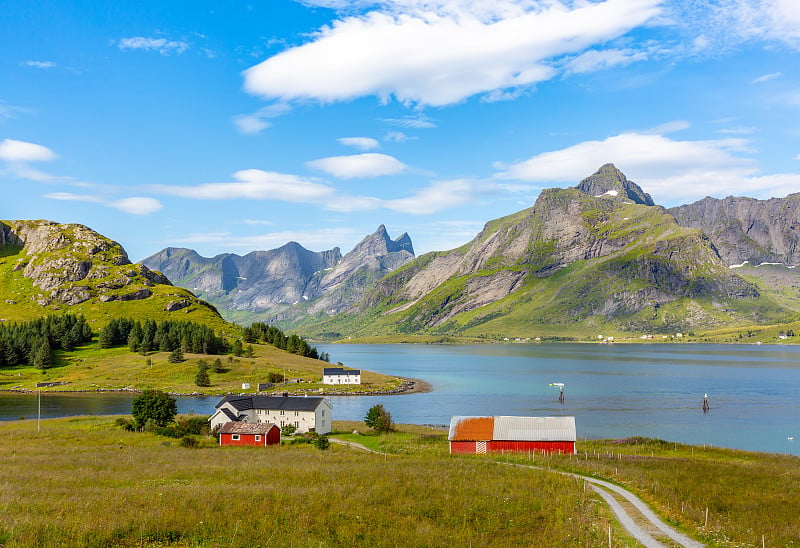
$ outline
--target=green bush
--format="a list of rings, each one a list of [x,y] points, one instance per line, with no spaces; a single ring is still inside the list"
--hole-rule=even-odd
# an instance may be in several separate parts
[[[320,436],[313,442],[316,448],[323,450],[328,450],[330,447],[330,443],[329,439],[325,436]]]
[[[297,429],[298,428],[291,424],[287,424],[282,427],[281,428],[281,434],[284,435],[292,435]]]
[[[200,448],[200,441],[196,438],[192,436],[183,436],[179,442],[179,446],[187,448]]]

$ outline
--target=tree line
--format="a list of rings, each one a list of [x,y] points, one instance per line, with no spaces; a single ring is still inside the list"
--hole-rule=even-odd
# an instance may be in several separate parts
[[[261,322],[256,322],[247,327],[243,327],[243,339],[245,343],[263,343],[270,344],[275,347],[289,352],[314,359],[319,359],[325,361],[329,361],[329,355],[325,352],[318,352],[317,348],[311,346],[303,339],[296,334],[286,335],[277,327]]]
[[[223,354],[229,352],[229,346],[225,339],[216,335],[213,329],[205,325],[190,321],[179,321],[167,320],[159,322],[154,320],[147,320],[141,321],[128,318],[116,318],[110,320],[106,326],[101,330],[99,337],[99,345],[104,348],[127,345],[131,351],[145,354],[152,351],[168,352],[177,351],[204,354]]]
[[[93,334],[92,330],[87,321],[83,316],[67,314],[42,317],[28,322],[0,324],[0,367],[28,364],[41,369],[46,369],[52,365],[53,351],[58,350],[70,351],[81,344],[91,341]]]

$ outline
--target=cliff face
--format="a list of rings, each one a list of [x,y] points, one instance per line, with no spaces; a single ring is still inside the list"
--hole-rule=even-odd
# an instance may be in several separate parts
[[[407,233],[394,240],[390,239],[382,225],[375,233],[365,238],[349,253],[343,257],[338,248],[321,252],[309,251],[293,241],[275,250],[253,252],[246,255],[224,254],[211,258],[202,257],[192,250],[179,248],[168,248],[142,261],[144,265],[161,271],[181,286],[197,291],[223,309],[253,312],[284,319],[296,318],[309,313],[323,312],[335,314],[350,306],[383,275],[413,258],[413,246]]]
[[[714,310],[735,308],[734,302],[760,297],[756,287],[730,271],[702,231],[681,227],[662,207],[649,205],[649,195],[608,164],[575,188],[543,190],[533,207],[491,222],[469,243],[452,251],[426,254],[382,279],[354,311],[363,314],[379,310],[374,322],[394,331],[466,330],[502,317],[522,322],[563,323],[600,320],[656,327],[664,323],[664,307],[691,307],[684,325],[715,324],[721,320]],[[336,325],[327,325],[328,330],[336,331]]]
[[[187,291],[172,286],[165,276],[142,265],[131,264],[125,251],[119,244],[82,225],[39,221],[0,221],[0,274],[4,276],[5,286],[0,291],[4,296],[4,315],[14,316],[14,312],[30,304],[57,309],[64,306],[132,301],[148,301],[148,310],[157,314],[181,310],[188,312],[199,307],[210,309],[215,316],[217,311]]]
[[[791,266],[800,265],[800,192],[785,197],[760,200],[750,198],[728,197],[722,200],[708,197],[694,203],[673,208],[668,210],[681,226],[700,229],[707,235],[725,262],[730,265],[741,264],[748,260],[751,264],[770,263],[781,263]]]

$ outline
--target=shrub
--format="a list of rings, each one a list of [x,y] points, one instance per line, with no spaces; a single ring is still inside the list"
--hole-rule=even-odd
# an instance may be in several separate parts
[[[176,419],[177,428],[182,435],[208,435],[210,429],[207,418],[206,416],[198,415],[194,415],[190,416],[184,416]]]
[[[321,450],[328,450],[330,447],[330,442],[327,436],[320,436],[313,442],[316,447]]]
[[[196,438],[192,436],[183,436],[179,442],[179,446],[187,448],[200,448],[200,441]]]
[[[298,428],[291,424],[287,424],[282,427],[281,428],[281,434],[284,435],[292,435],[297,429]]]
[[[145,390],[133,400],[132,407],[132,412],[137,428],[143,428],[148,421],[151,421],[157,426],[163,427],[173,420],[177,412],[176,400],[164,392],[157,390]]]
[[[390,413],[384,408],[382,404],[376,404],[368,410],[367,414],[365,417],[364,421],[367,426],[372,428],[377,432],[389,432],[393,430],[393,425]]]

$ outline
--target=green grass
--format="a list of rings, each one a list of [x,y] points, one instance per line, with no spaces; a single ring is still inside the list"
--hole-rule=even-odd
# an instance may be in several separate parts
[[[112,417],[48,419],[38,435],[35,421],[0,422],[2,474],[0,478],[0,542],[7,548],[23,546],[525,546],[597,546],[606,538],[610,513],[576,481],[543,472],[500,466],[482,459],[448,456],[445,443],[403,431],[406,454],[377,455],[333,445],[330,451],[320,451],[307,444],[265,448],[180,448],[176,441],[145,433],[127,432],[113,426]],[[632,541],[616,533],[616,546],[633,546]]]
[[[497,465],[496,461],[510,461],[606,478],[635,492],[670,523],[713,547],[760,546],[762,534],[768,547],[800,545],[800,526],[795,513],[800,504],[800,458],[787,456],[691,446],[650,439],[578,442],[578,456],[449,456],[445,431],[423,426],[400,425],[395,433],[374,435],[360,422],[334,422],[335,437],[363,444],[382,454],[372,454],[335,444],[324,453],[309,445],[286,445],[266,449],[220,448],[207,438],[200,449],[179,448],[178,440],[125,431],[114,426],[114,417],[79,417],[44,420],[39,434],[34,420],[0,422],[2,474],[0,478],[0,542],[6,546],[416,546],[604,546],[609,525],[614,530],[614,546],[636,546],[620,530],[603,503],[574,479],[550,472]]]
[[[253,344],[254,358],[190,354],[185,354],[186,361],[177,364],[169,363],[169,352],[153,352],[145,356],[131,352],[126,348],[102,349],[94,342],[70,353],[59,353],[54,367],[42,371],[29,366],[4,368],[0,377],[0,390],[14,389],[33,390],[37,382],[62,382],[68,384],[46,389],[50,391],[107,390],[130,388],[139,390],[155,388],[174,393],[189,393],[222,394],[241,391],[241,384],[248,381],[255,390],[257,383],[266,382],[270,372],[284,374],[290,379],[301,379],[302,382],[276,386],[274,390],[281,391],[317,393],[322,389],[327,392],[334,390],[331,386],[321,384],[323,368],[331,365],[326,362],[303,357],[283,351],[269,345]],[[334,387],[339,392],[353,392],[361,390],[388,391],[396,388],[404,381],[398,378],[362,370],[362,385],[344,385]],[[194,382],[200,358],[210,366],[217,357],[223,361],[224,373],[209,371],[211,387],[197,387]]]

